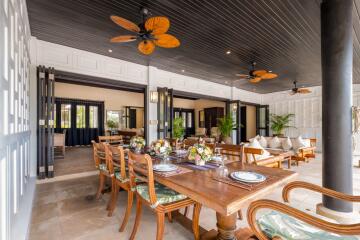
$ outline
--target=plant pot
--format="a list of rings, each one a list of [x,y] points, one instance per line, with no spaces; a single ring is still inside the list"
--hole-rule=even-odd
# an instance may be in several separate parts
[[[222,141],[226,144],[232,144],[232,138],[228,136],[229,137],[222,137]]]

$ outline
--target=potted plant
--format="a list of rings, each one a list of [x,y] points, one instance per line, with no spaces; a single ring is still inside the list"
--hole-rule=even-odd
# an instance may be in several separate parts
[[[287,114],[281,115],[271,114],[270,125],[271,123],[271,129],[273,133],[273,136],[283,136],[284,134],[284,130],[288,128],[295,127],[293,126],[289,126],[290,122],[295,115],[296,114],[289,113],[291,114]]]
[[[184,136],[185,131],[184,124],[184,119],[180,117],[177,117],[173,119],[173,136],[176,140],[176,147],[178,147],[179,140],[180,142]]]
[[[112,119],[108,119],[106,123],[109,130],[112,132],[115,130],[117,130],[119,125],[118,126],[118,122],[117,122]]]
[[[229,114],[219,119],[218,122],[218,127],[221,134],[222,141],[223,141],[227,144],[231,144],[232,142],[231,133],[233,129],[237,127],[236,123],[235,123],[230,114]]]

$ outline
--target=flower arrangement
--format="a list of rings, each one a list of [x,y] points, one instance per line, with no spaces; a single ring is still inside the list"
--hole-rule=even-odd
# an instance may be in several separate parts
[[[154,154],[166,156],[171,153],[172,149],[171,145],[170,144],[167,140],[161,139],[154,141],[151,145],[151,149],[156,153]]]
[[[195,164],[198,165],[205,165],[206,161],[209,161],[211,158],[213,154],[211,149],[205,145],[203,144],[196,144],[189,148],[189,150],[188,159],[191,160],[195,161]]]
[[[130,141],[130,147],[134,149],[138,152],[140,152],[144,147],[146,143],[143,137],[139,136],[133,136]]]

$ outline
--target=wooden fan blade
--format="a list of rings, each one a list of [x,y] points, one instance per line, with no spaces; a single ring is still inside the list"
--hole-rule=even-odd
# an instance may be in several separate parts
[[[113,15],[110,17],[113,22],[127,30],[134,32],[140,32],[140,28],[134,23],[128,20],[121,17],[115,16]]]
[[[154,50],[155,49],[155,45],[154,45],[153,41],[149,40],[143,40],[145,41],[141,41],[138,46],[138,50],[142,53],[146,55],[150,55]]]
[[[254,77],[256,78],[251,78],[250,81],[252,83],[257,83],[261,81],[263,79],[260,77]]]
[[[236,76],[244,78],[249,77],[249,75],[247,74],[235,74]]]
[[[279,75],[272,73],[266,73],[260,77],[263,79],[272,79],[277,77]]]
[[[252,74],[255,76],[260,77],[267,73],[267,71],[265,70],[254,70]]]
[[[114,37],[110,39],[110,42],[114,43],[119,42],[131,42],[136,40],[137,38],[136,36],[130,35],[122,35],[120,36]]]
[[[159,34],[161,35],[156,35],[154,36],[155,38],[154,42],[157,46],[167,48],[174,48],[180,46],[180,42],[177,38],[172,35],[168,34]]]
[[[168,30],[170,26],[170,22],[168,18],[166,17],[162,17],[156,16],[158,17],[152,17],[148,19],[145,23],[145,28],[147,31],[151,31],[151,33],[155,35],[162,34],[166,33]]]
[[[311,93],[311,90],[310,90],[306,88],[300,88],[299,90],[298,88],[298,93],[305,94]]]

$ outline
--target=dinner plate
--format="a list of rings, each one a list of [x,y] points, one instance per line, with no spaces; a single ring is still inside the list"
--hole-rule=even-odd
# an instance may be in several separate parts
[[[178,155],[185,155],[189,152],[187,150],[179,149],[180,150],[175,150],[175,153]]]
[[[262,182],[266,180],[266,177],[263,175],[258,173],[245,171],[239,171],[235,172],[232,172],[230,175],[233,179],[244,182],[255,183]]]
[[[177,169],[177,166],[172,164],[157,164],[153,166],[153,169],[154,171],[165,172],[173,171]]]
[[[212,155],[211,160],[216,161],[222,161],[223,159],[223,157],[221,156],[213,156]]]

